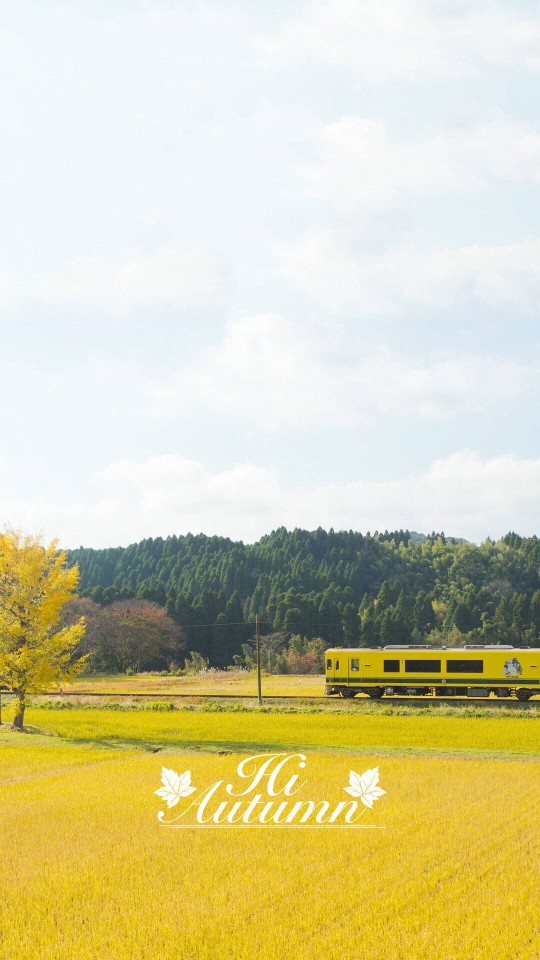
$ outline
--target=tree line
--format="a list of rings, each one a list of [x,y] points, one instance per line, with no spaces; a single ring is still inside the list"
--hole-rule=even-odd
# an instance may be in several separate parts
[[[406,531],[361,534],[353,531],[278,529],[254,544],[245,544],[225,538],[193,535],[150,538],[124,548],[95,549],[82,548],[70,552],[67,561],[80,567],[79,597],[95,604],[96,617],[120,617],[119,605],[146,604],[168,618],[163,645],[150,645],[133,657],[133,669],[158,667],[182,658],[182,651],[194,651],[213,667],[226,667],[242,660],[258,614],[263,634],[281,633],[305,639],[320,638],[326,645],[371,646],[393,643],[425,643],[447,645],[470,643],[510,643],[514,645],[537,645],[540,640],[540,540],[536,537],[524,538],[512,532],[496,542],[489,539],[479,546],[433,533],[426,537]],[[104,664],[127,662],[101,644],[99,657]]]

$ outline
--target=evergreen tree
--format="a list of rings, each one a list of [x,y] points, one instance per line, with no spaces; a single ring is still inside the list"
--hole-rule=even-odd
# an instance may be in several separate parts
[[[509,534],[499,542],[487,541],[479,547],[457,542],[434,532],[423,542],[414,542],[406,530],[364,535],[350,531],[311,531],[279,529],[249,546],[224,538],[201,535],[148,539],[128,547],[102,550],[83,548],[69,553],[69,562],[80,565],[79,594],[104,605],[135,596],[161,604],[190,635],[189,648],[201,651],[206,658],[213,645],[221,663],[223,642],[211,631],[223,626],[228,602],[236,592],[247,620],[253,622],[257,613],[266,620],[265,631],[292,626],[303,637],[322,636],[326,644],[379,645],[382,636],[421,642],[436,629],[443,640],[458,635],[476,641],[519,643],[540,642],[540,539]],[[351,608],[359,612],[357,624]]]
[[[343,607],[342,618],[342,625],[344,644],[348,647],[354,647],[358,645],[359,639],[359,626],[357,614],[353,603],[348,603]]]

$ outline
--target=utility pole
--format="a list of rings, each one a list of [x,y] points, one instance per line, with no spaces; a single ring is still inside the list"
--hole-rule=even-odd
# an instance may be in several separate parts
[[[261,672],[260,649],[260,637],[259,618],[259,614],[256,614],[256,642],[257,664],[257,678],[258,696],[258,700],[259,704],[262,704],[261,679]]]

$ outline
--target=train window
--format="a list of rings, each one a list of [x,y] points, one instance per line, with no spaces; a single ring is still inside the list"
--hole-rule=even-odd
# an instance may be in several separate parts
[[[359,664],[359,659],[357,658],[351,658],[351,672],[359,672],[360,667]]]
[[[405,660],[405,672],[410,673],[433,673],[440,672],[441,668],[441,660],[424,660]]]
[[[447,671],[453,673],[483,673],[484,669],[484,660],[447,660]]]
[[[338,671],[339,671],[340,667],[340,663],[339,660],[336,660],[335,663],[335,670]]]
[[[332,668],[332,660],[329,658],[326,663],[327,670],[331,670]]]
[[[393,660],[384,660],[384,672],[400,672],[400,661],[396,659],[397,660],[391,659]]]

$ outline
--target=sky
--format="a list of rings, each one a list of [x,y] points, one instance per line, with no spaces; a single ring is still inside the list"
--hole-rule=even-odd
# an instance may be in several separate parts
[[[513,530],[523,535],[540,534],[540,336],[540,4],[516,0],[363,0],[244,2],[101,0],[0,0],[0,323],[0,523],[59,540],[64,547],[125,545],[143,538],[204,532],[252,542],[279,526],[334,529],[443,531],[478,543]]]

